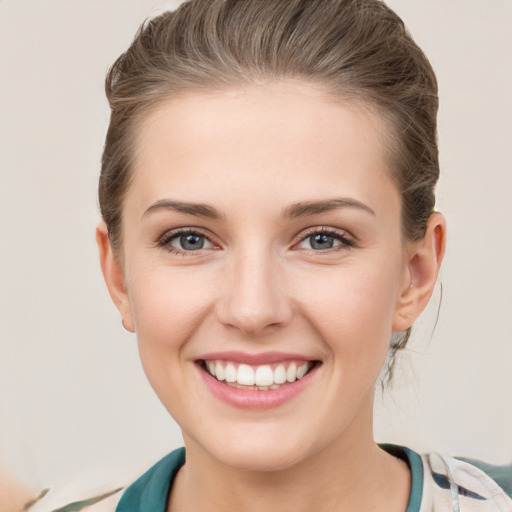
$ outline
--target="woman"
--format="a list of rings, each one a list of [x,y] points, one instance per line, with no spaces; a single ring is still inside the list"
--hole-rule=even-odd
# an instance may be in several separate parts
[[[437,88],[434,71],[397,16],[378,0],[250,1],[194,0],[143,25],[130,49],[117,60],[107,77],[107,94],[113,111],[104,151],[99,193],[103,221],[96,232],[104,278],[126,329],[137,334],[142,363],[155,392],[182,429],[186,450],[174,451],[123,493],[117,511],[252,510],[384,510],[389,511],[466,510],[512,510],[506,468],[492,468],[395,446],[377,446],[372,434],[373,389],[384,364],[391,379],[395,354],[406,345],[411,326],[425,308],[434,287],[445,249],[445,220],[434,208],[434,191],[439,172],[436,138]]]

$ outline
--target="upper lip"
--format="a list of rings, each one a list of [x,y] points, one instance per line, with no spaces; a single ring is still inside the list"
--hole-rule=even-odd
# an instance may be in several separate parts
[[[198,360],[220,360],[229,361],[242,364],[257,365],[269,364],[290,361],[313,361],[317,359],[309,357],[302,354],[298,354],[273,351],[254,354],[237,351],[224,351],[222,352],[214,352],[205,354],[198,358]]]

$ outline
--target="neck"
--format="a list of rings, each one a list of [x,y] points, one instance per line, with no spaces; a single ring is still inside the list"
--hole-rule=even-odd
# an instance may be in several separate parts
[[[406,510],[410,489],[410,474],[406,464],[383,451],[374,442],[372,428],[363,429],[357,424],[348,429],[338,438],[318,452],[291,467],[277,471],[257,471],[245,470],[226,465],[215,459],[191,440],[185,438],[187,450],[187,462],[179,472],[173,486],[168,512],[183,510],[203,510],[207,512],[223,512],[227,510],[242,510],[250,512],[293,510],[297,512],[315,511],[324,512],[336,510],[351,511],[377,511],[402,512]]]

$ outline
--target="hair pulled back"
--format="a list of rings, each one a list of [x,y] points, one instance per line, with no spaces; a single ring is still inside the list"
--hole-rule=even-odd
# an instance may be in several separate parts
[[[411,240],[421,239],[435,203],[435,187],[439,174],[436,123],[438,100],[435,74],[425,55],[413,40],[400,18],[380,0],[188,0],[177,9],[148,20],[142,25],[129,49],[118,58],[109,71],[106,80],[106,92],[111,108],[111,116],[104,149],[99,187],[99,202],[102,216],[108,227],[109,238],[114,251],[119,251],[121,246],[121,221],[123,201],[130,184],[134,138],[138,123],[150,111],[166,100],[189,91],[224,89],[279,80],[299,80],[322,84],[330,93],[343,99],[354,99],[375,108],[388,121],[392,176],[402,196],[402,231],[405,238]],[[392,338],[387,379],[391,378],[396,351],[405,347],[410,331]]]

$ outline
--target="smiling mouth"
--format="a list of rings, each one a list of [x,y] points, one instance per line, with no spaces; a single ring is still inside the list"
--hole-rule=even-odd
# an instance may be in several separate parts
[[[242,364],[229,361],[217,360],[199,360],[198,363],[202,369],[218,381],[235,388],[246,390],[254,390],[265,391],[278,389],[293,383],[301,379],[315,368],[322,363],[319,361],[289,361],[275,364],[254,365]]]

